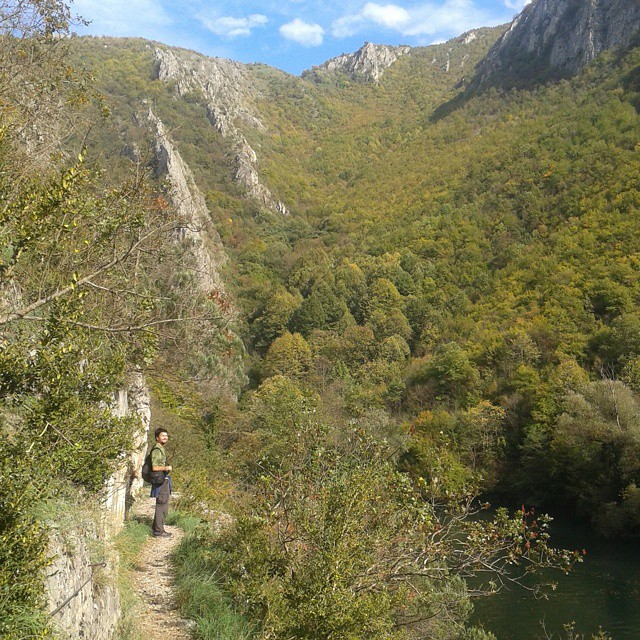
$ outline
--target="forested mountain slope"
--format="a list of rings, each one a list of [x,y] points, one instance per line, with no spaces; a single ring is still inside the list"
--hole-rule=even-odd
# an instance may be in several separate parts
[[[624,490],[631,490],[640,466],[628,456],[635,439],[633,424],[609,432],[606,401],[588,400],[603,385],[619,385],[632,404],[636,378],[638,221],[635,177],[638,169],[637,50],[620,58],[606,53],[575,79],[504,94],[489,89],[469,98],[445,117],[432,118],[438,107],[455,97],[503,29],[477,31],[445,44],[411,50],[388,67],[376,83],[339,69],[296,78],[262,65],[246,66],[236,87],[234,129],[254,153],[258,178],[289,210],[283,214],[249,198],[235,176],[234,137],[216,128],[215,104],[194,85],[178,90],[182,77],[158,80],[158,56],[168,48],[141,41],[79,40],[73,44],[84,62],[94,66],[121,130],[120,141],[99,140],[100,147],[116,152],[146,135],[138,117],[141,100],[153,105],[197,177],[222,240],[233,256],[232,274],[245,319],[248,351],[267,358],[253,369],[256,383],[271,373],[299,369],[294,377],[314,380],[321,374],[324,387],[340,386],[341,410],[354,416],[373,409],[387,411],[394,419],[422,425],[417,439],[430,437],[431,422],[445,420],[468,465],[464,428],[474,411],[490,410],[501,416],[482,470],[490,487],[501,486],[503,473],[518,479],[518,493],[539,499],[551,494],[592,509],[615,510]],[[577,396],[603,413],[597,436],[587,425],[577,433],[567,426],[577,410]],[[611,474],[596,493],[585,498],[579,479],[593,472]],[[601,429],[616,455],[615,472],[602,459]],[[575,448],[589,444],[589,459],[574,459]],[[415,450],[406,459],[428,474]],[[176,59],[197,55],[173,50]],[[542,478],[537,469],[544,460],[547,471]]]
[[[132,427],[105,414],[105,402],[130,368],[143,368],[153,375],[155,416],[179,430],[176,465],[186,504],[206,514],[220,501],[235,512],[236,528],[212,548],[203,532],[204,561],[214,560],[233,603],[254,623],[258,637],[492,640],[492,634],[464,628],[473,595],[491,593],[523,571],[572,565],[578,555],[549,550],[545,520],[524,508],[513,517],[476,518],[479,494],[494,492],[509,504],[569,508],[609,535],[637,534],[639,526],[640,256],[640,49],[605,50],[576,76],[505,91],[477,84],[479,65],[506,27],[472,31],[447,43],[395,52],[376,45],[295,77],[264,65],[243,65],[138,39],[45,37],[45,45],[68,44],[68,64],[88,74],[66,94],[66,79],[47,67],[41,79],[66,135],[42,155],[43,176],[32,162],[27,113],[14,108],[0,112],[10,137],[0,138],[2,226],[7,248],[1,257],[3,324],[2,428],[9,441],[4,467],[18,467],[21,497],[44,486],[44,468],[33,483],[19,453],[52,450],[56,476],[96,491],[127,446]],[[7,523],[32,532],[18,547],[37,572],[45,562],[37,518],[18,519],[15,498],[7,496]],[[117,437],[97,460],[94,440],[111,427]],[[36,581],[26,586],[30,607],[42,604]],[[7,93],[19,106],[22,88],[7,84]],[[219,273],[203,281],[201,273],[214,263]],[[244,355],[249,383],[235,369]],[[223,388],[227,369],[237,398]],[[15,620],[21,625],[22,606],[16,596]],[[528,11],[552,6],[539,0]]]
[[[635,177],[638,167],[637,50],[620,58],[608,53],[572,80],[504,94],[491,89],[469,97],[447,116],[434,118],[435,111],[473,80],[474,68],[504,29],[477,31],[441,45],[411,50],[394,61],[375,82],[337,67],[296,78],[262,65],[246,66],[236,87],[234,128],[251,150],[259,180],[287,206],[284,215],[249,197],[234,175],[234,137],[215,131],[215,105],[194,86],[179,88],[181,76],[158,80],[158,53],[170,50],[144,41],[80,40],[73,44],[85,62],[101,61],[95,68],[125,133],[141,100],[151,101],[198,178],[218,230],[234,261],[231,270],[245,320],[248,351],[266,359],[253,368],[256,383],[277,372],[310,382],[321,376],[323,388],[339,388],[339,410],[355,417],[373,409],[387,412],[394,421],[408,421],[418,433],[406,463],[428,475],[428,463],[421,459],[421,440],[433,438],[430,425],[445,422],[464,462],[483,474],[488,487],[503,487],[501,477],[517,478],[517,493],[540,500],[552,494],[601,517],[615,513],[623,491],[633,490],[640,463],[632,462],[636,427],[608,425],[606,397],[596,400],[600,389],[612,384],[634,404],[638,285],[638,228]],[[466,432],[472,415],[489,411],[500,417],[499,425],[482,439],[488,449],[480,455]],[[602,414],[600,427],[574,429],[578,398]],[[585,497],[580,481],[595,472],[608,475],[600,488]],[[614,469],[603,461],[603,447],[617,451]],[[176,59],[197,55],[173,50]],[[604,428],[608,444],[598,443]]]

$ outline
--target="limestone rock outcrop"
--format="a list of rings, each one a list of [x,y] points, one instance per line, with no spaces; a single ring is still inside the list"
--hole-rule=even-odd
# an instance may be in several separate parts
[[[185,50],[155,49],[158,78],[163,81],[173,81],[176,85],[176,90],[181,97],[196,90],[204,95],[211,122],[222,135],[229,136],[237,134],[236,121],[243,121],[251,126],[258,128],[264,127],[253,107],[254,92],[244,65],[238,62],[219,58],[212,58]]]
[[[191,51],[156,48],[155,53],[158,79],[175,83],[177,93],[181,96],[194,92],[203,94],[209,119],[219,133],[229,140],[234,152],[235,166],[234,179],[244,187],[248,196],[257,200],[266,208],[285,214],[289,213],[286,206],[275,198],[267,187],[261,181],[257,167],[258,161],[257,155],[247,142],[241,131],[246,127],[261,130],[265,128],[254,105],[257,94],[244,64],[228,60],[208,57]]]
[[[114,636],[121,614],[121,605],[116,579],[118,557],[113,551],[103,552],[107,549],[96,524],[89,519],[79,522],[77,514],[73,526],[54,528],[49,535],[48,551],[52,561],[47,570],[47,580],[45,586],[52,620],[60,637],[65,638],[84,638],[94,640],[111,640]],[[99,558],[94,556],[96,547],[102,550]]]
[[[507,86],[517,86],[541,73],[547,78],[569,77],[578,73],[601,52],[609,49],[629,47],[640,31],[640,3],[635,0],[533,0],[515,19],[510,27],[496,43],[479,67],[474,84],[475,89],[492,83]]]
[[[402,56],[410,53],[412,47],[406,46],[398,46],[378,45],[368,42],[355,53],[345,54],[332,59],[303,73],[303,77],[316,80],[329,73],[337,71],[344,71],[351,77],[355,79],[362,79],[378,83],[386,70]]]
[[[135,415],[140,419],[141,429],[135,434],[134,451],[108,480],[101,493],[101,502],[80,507],[49,526],[48,554],[52,561],[47,570],[45,585],[50,615],[61,637],[110,640],[114,637],[122,612],[117,584],[118,556],[113,547],[114,536],[121,530],[129,507],[142,487],[142,481],[138,476],[146,450],[145,445],[151,417],[151,400],[144,375],[140,372],[132,372],[126,385],[115,394],[112,409],[113,413],[120,417]]]
[[[135,415],[140,419],[141,429],[134,434],[134,450],[125,463],[108,481],[103,491],[103,502],[102,506],[103,522],[103,529],[107,535],[114,535],[120,531],[132,502],[143,487],[143,482],[139,475],[146,452],[146,444],[151,418],[151,399],[144,375],[140,372],[131,372],[126,386],[119,390],[114,397],[113,413],[121,418],[130,415]]]
[[[156,166],[158,177],[167,180],[171,202],[186,225],[179,230],[179,239],[191,242],[196,264],[200,286],[207,291],[216,291],[223,295],[225,288],[219,272],[227,260],[227,256],[218,233],[211,221],[210,215],[203,195],[195,182],[191,171],[175,147],[160,119],[150,110],[147,116],[153,131],[155,144]]]

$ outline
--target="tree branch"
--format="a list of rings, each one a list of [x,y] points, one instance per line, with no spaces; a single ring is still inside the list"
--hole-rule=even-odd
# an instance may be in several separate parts
[[[149,233],[132,243],[128,249],[121,255],[114,255],[111,261],[103,265],[90,274],[87,275],[73,283],[35,301],[19,310],[8,313],[0,317],[0,326],[4,325],[16,320],[25,319],[39,319],[36,317],[27,315],[34,311],[70,293],[80,286],[87,284],[98,276],[120,265],[135,251],[141,246],[151,237],[175,225],[174,221],[153,229]]]
[[[116,327],[97,325],[64,319],[60,319],[61,323],[97,331],[108,333],[122,333],[146,331],[151,327],[166,324],[190,321],[215,320],[221,319],[216,316],[195,316],[192,317],[160,319],[137,325],[131,325]],[[21,316],[22,319],[40,321],[45,321],[48,319],[38,316]],[[228,325],[228,320],[221,326],[225,329]]]

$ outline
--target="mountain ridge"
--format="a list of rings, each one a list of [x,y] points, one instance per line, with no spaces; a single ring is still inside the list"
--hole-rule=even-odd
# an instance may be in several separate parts
[[[408,46],[391,46],[366,42],[363,46],[355,52],[350,54],[343,54],[302,72],[301,77],[320,81],[324,75],[343,70],[353,79],[361,78],[377,83],[388,68],[401,56],[410,54],[412,48]]]
[[[640,32],[640,3],[630,0],[533,0],[515,19],[480,64],[472,86],[476,89],[496,84],[505,88],[524,86],[538,80],[567,78],[579,73],[603,51],[618,48],[623,50],[629,47]]]
[[[601,52],[614,48],[627,49],[640,35],[640,4],[631,0],[533,0],[507,25],[500,27],[503,31],[483,60],[479,62],[470,86],[477,89],[489,85],[522,86],[532,79],[549,79],[569,77],[578,73]],[[161,80],[173,76],[179,65],[176,59],[193,61],[197,58],[208,59],[221,68],[234,68],[236,74],[242,75],[249,69],[261,67],[273,70],[293,78],[301,78],[319,82],[336,73],[343,72],[352,80],[362,80],[378,83],[386,71],[400,59],[422,49],[457,43],[469,44],[478,33],[491,30],[496,27],[478,27],[451,38],[444,43],[437,43],[423,47],[366,42],[354,52],[341,54],[303,71],[298,77],[266,63],[241,63],[231,59],[208,55],[191,49],[144,40],[156,48],[159,65]],[[223,117],[218,117],[215,124],[223,133],[233,126]],[[193,84],[193,78],[177,84],[179,93]],[[114,38],[102,36],[82,36],[80,37],[108,41]],[[243,116],[251,118],[249,112]]]
[[[359,125],[355,138],[364,140],[369,129],[379,139],[378,118],[419,122],[424,118],[446,117],[463,96],[495,83],[497,73],[506,88],[515,72],[523,83],[538,82],[537,68],[547,59],[524,55],[506,64],[505,58],[520,41],[533,46],[544,39],[544,52],[556,62],[587,64],[576,52],[583,51],[584,38],[593,42],[587,58],[609,43],[631,43],[640,21],[640,6],[626,0],[618,0],[606,6],[594,0],[560,0],[556,5],[546,0],[538,0],[527,7],[509,26],[472,30],[443,43],[415,48],[367,44],[356,52],[335,58],[299,77],[262,64],[249,65],[155,43],[137,42],[153,59],[153,79],[159,80],[175,97],[205,109],[207,120],[219,136],[215,144],[226,150],[224,164],[217,163],[216,173],[227,167],[231,180],[241,187],[245,196],[263,208],[284,216],[313,205],[311,182],[331,198],[363,171],[363,163],[370,165],[374,157],[388,155],[388,143],[377,142],[377,151],[371,156],[371,143],[345,148],[331,160],[323,140],[351,129],[350,121]],[[577,32],[584,37],[562,48],[570,17]],[[623,15],[627,17],[616,27],[612,18]],[[124,48],[127,41],[102,39],[100,43],[121,42]],[[568,75],[573,67],[566,66],[561,74]],[[321,175],[314,172],[322,165]]]

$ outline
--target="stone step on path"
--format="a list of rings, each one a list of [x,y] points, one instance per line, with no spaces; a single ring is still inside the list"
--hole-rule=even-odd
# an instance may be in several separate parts
[[[166,530],[173,534],[171,538],[149,538],[136,562],[133,573],[133,585],[139,599],[139,606],[136,614],[138,630],[141,638],[161,638],[165,640],[193,640],[189,629],[193,627],[193,622],[182,618],[178,613],[170,556],[181,540],[184,534],[183,530],[177,527],[166,527]],[[140,497],[133,510],[134,517],[152,521],[155,507],[155,499]]]

